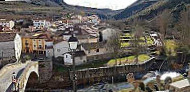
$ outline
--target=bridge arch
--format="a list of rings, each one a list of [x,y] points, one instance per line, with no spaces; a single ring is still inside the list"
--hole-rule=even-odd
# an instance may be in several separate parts
[[[38,62],[33,62],[29,63],[22,74],[19,78],[19,92],[25,92],[25,89],[28,85],[29,87],[31,83],[34,83],[31,81],[35,80],[33,81],[38,81],[39,77],[39,73],[38,69],[39,67]]]
[[[32,87],[37,83],[38,83],[39,78],[38,74],[34,71],[30,73],[28,80],[26,84],[26,88],[28,88]]]

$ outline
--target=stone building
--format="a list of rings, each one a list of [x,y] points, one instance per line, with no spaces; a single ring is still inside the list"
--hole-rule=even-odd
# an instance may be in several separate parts
[[[22,42],[21,38],[18,34],[14,33],[0,33],[0,58],[14,58],[18,60],[20,59],[22,47]]]
[[[111,57],[110,52],[111,51],[106,48],[106,44],[101,42],[99,43],[87,43],[81,44],[81,50],[82,50],[86,53],[87,57],[88,62],[89,61],[100,60],[105,59],[109,59]]]
[[[77,51],[74,53],[75,65],[79,65],[87,63],[87,57],[84,51]],[[64,64],[67,65],[72,65],[73,63],[71,53],[69,52],[70,53],[65,53],[64,56]]]

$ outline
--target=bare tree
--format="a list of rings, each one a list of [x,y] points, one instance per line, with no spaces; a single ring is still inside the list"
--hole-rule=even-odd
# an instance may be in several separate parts
[[[113,58],[114,56],[115,61],[115,65],[117,65],[117,58],[119,57],[121,50],[121,45],[120,38],[121,32],[120,34],[119,30],[114,30],[116,31],[112,32],[112,35],[109,39],[107,43],[107,44],[106,48],[111,51]]]
[[[159,29],[161,36],[160,36],[162,41],[163,41],[167,34],[168,27],[172,19],[172,18],[171,14],[169,10],[166,10],[162,12],[163,13],[159,15],[157,19],[157,25],[159,28]]]
[[[137,64],[139,60],[138,59],[139,56],[141,51],[142,51],[143,47],[142,43],[141,45],[142,41],[141,38],[143,35],[143,27],[142,27],[137,24],[136,26],[135,24],[133,31],[134,31],[134,35],[130,43],[132,44],[132,51],[135,56],[135,63]]]
[[[187,11],[182,11],[181,14],[181,18],[180,19],[178,28],[179,32],[178,31],[179,36],[178,45],[179,43],[180,50],[182,53],[182,55],[181,62],[185,62],[186,60],[186,56],[188,52],[190,44],[189,41],[190,43],[190,34],[189,36],[190,32],[190,10],[185,10]]]

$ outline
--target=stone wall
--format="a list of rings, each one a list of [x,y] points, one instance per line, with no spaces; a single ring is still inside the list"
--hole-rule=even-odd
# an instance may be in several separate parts
[[[77,75],[77,79],[83,79],[94,78],[105,77],[112,76],[120,74],[126,74],[130,73],[139,72],[147,71],[149,68],[150,70],[150,68],[155,61],[155,58],[150,58],[152,59],[148,60],[141,64],[131,65],[119,65],[111,67],[105,67],[95,68],[91,68],[83,70],[78,70],[76,73]],[[71,75],[72,77],[72,72],[70,73]]]
[[[44,61],[40,61],[39,64],[39,81],[42,83],[46,82],[51,78],[52,74],[53,67],[52,62],[51,60],[46,60]]]
[[[8,42],[0,42],[0,58],[10,58],[15,57],[15,49],[14,45],[15,47],[14,41],[10,41]]]

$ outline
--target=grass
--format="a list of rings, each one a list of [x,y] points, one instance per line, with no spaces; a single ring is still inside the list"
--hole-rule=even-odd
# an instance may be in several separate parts
[[[131,37],[133,36],[129,33],[125,33],[124,36],[120,36],[123,37]]]
[[[166,53],[167,55],[176,56],[176,48],[178,47],[175,41],[173,40],[166,40],[165,43]]]
[[[149,47],[150,46],[154,44],[154,42],[148,35],[147,39],[147,43]]]
[[[104,61],[98,61],[87,64],[82,65],[78,66],[76,66],[77,71],[78,70],[87,68],[91,68],[104,67],[107,62],[106,60]]]
[[[121,61],[121,64],[124,64],[133,63],[135,59],[135,56],[128,56],[130,57],[126,57],[117,59],[117,63]],[[149,57],[151,56],[149,56],[145,54],[142,54],[138,56],[138,59],[140,63],[141,63],[151,58]],[[110,59],[112,60],[108,61],[107,65],[110,66],[116,65],[115,64],[115,59]]]
[[[103,61],[98,61],[87,64],[82,65],[78,66],[76,66],[76,70],[79,70],[87,68],[93,68],[102,67],[107,66],[105,65],[111,66],[115,65],[115,59],[112,59],[108,61],[107,60]],[[130,63],[134,62],[135,58],[135,56],[128,56],[130,57],[126,57],[119,59],[117,59],[117,63],[118,61],[119,63],[120,59],[122,64]],[[68,68],[72,69],[72,67],[66,67],[60,66],[56,66],[55,69],[56,71],[61,72],[66,72],[70,69]],[[140,54],[138,58],[140,63],[145,62],[143,61],[147,60],[151,58],[149,56],[145,54]]]
[[[130,41],[131,40],[133,39],[124,39],[126,37],[131,38],[134,36],[132,34],[126,33],[123,37],[122,35],[120,40],[122,41],[127,40],[129,41],[129,42],[123,42],[121,43],[121,47],[129,47],[130,45]],[[146,36],[147,42],[145,42],[145,37],[140,37],[141,42],[138,44],[145,46],[146,45],[150,46],[153,45],[154,41],[152,40],[150,36]]]
[[[76,70],[79,70],[87,68],[91,68],[104,67],[107,63],[109,61],[104,60],[106,61],[98,61],[87,64],[76,66]],[[61,72],[66,72],[70,69],[68,68],[72,69],[72,66],[68,67],[70,66],[66,67],[65,65],[65,67],[61,66],[57,66],[56,64],[55,69],[56,71]]]
[[[121,47],[129,47],[130,45],[130,43],[128,42],[123,42],[122,44],[121,42]]]

